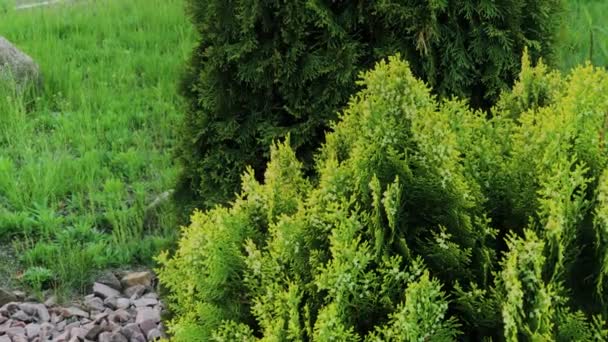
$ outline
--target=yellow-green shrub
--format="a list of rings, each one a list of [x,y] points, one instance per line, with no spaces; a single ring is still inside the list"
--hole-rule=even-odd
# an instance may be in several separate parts
[[[486,113],[471,110],[464,101],[453,100],[438,102],[425,85],[412,76],[407,63],[393,57],[362,76],[362,89],[350,102],[316,158],[317,181],[311,183],[302,176],[302,166],[287,142],[273,146],[263,184],[256,181],[250,169],[243,178],[243,192],[231,206],[193,214],[191,226],[185,228],[176,255],[161,255],[160,281],[168,290],[174,317],[169,326],[176,341],[204,340],[221,341],[448,341],[456,339],[556,340],[604,338],[603,306],[608,249],[606,184],[606,150],[603,135],[608,107],[608,72],[583,66],[568,76],[548,72],[541,62],[535,68],[524,58],[524,68],[512,92],[504,93],[488,120]],[[584,290],[588,284],[598,291]]]

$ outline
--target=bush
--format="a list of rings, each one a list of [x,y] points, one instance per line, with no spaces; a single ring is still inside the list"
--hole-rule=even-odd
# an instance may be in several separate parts
[[[384,57],[400,52],[409,62],[414,74],[424,80],[441,96],[456,95],[470,99],[474,107],[486,107],[497,99],[500,90],[511,85],[520,67],[519,62],[524,47],[528,46],[533,57],[549,55],[561,0],[511,0],[507,1],[475,0],[408,2],[391,0],[371,1],[254,1],[190,0],[188,8],[200,37],[182,84],[182,92],[190,104],[181,129],[182,139],[177,154],[184,168],[176,195],[183,203],[208,208],[231,199],[239,190],[239,178],[248,164],[261,176],[269,157],[268,145],[290,133],[292,146],[308,173],[312,165],[312,153],[320,146],[329,123],[357,90],[356,75]]]
[[[587,340],[608,338],[605,322],[607,293],[608,256],[608,153],[604,140],[608,119],[608,72],[588,66],[576,68],[568,77],[549,72],[542,62],[532,68],[526,55],[520,77],[512,91],[502,95],[489,120],[484,112],[472,110],[462,100],[437,101],[428,88],[411,74],[408,64],[394,57],[364,75],[360,90],[328,135],[315,163],[319,179],[313,183],[305,178],[289,140],[273,146],[263,184],[255,180],[251,167],[242,178],[243,190],[233,206],[193,214],[191,226],[185,228],[176,255],[161,254],[159,278],[168,291],[174,317],[169,326],[176,341],[202,340],[353,341],[446,341],[462,338],[469,340]]]

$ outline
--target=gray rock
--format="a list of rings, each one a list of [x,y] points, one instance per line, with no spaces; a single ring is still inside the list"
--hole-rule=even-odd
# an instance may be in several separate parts
[[[92,297],[94,298],[86,298],[85,301],[85,305],[91,310],[103,311],[105,308],[104,303],[105,302],[101,299],[97,297]]]
[[[145,286],[141,285],[133,285],[135,286],[128,287],[124,292],[126,296],[133,299],[137,299],[143,295],[146,291],[147,289]]]
[[[158,300],[151,298],[139,298],[141,299],[134,300],[133,303],[136,307],[144,307],[149,306],[151,307],[156,305],[157,303],[158,305]]]
[[[89,317],[89,314],[86,312],[76,307],[71,307],[66,309],[65,309],[63,313],[64,317],[74,317],[72,316],[87,318]]]
[[[21,327],[13,327],[6,329],[5,332],[9,337],[13,338],[17,336],[25,336],[26,333],[25,328]]]
[[[98,341],[101,342],[129,342],[129,340],[123,335],[119,332],[113,332],[115,333],[108,332],[104,332],[99,335],[99,337]]]
[[[40,327],[40,334],[39,332],[40,339],[41,341],[45,341],[49,339],[50,336],[52,336],[52,332],[54,331],[54,327],[52,324],[48,323],[43,323]]]
[[[5,289],[1,288],[0,289],[0,306],[3,306],[8,303],[17,301],[18,299],[13,293]],[[0,55],[1,53],[1,46],[0,48]]]
[[[148,341],[157,341],[166,337],[159,329],[152,329],[147,333],[147,337]]]
[[[42,84],[42,77],[38,65],[34,62],[32,58],[21,51],[3,37],[0,36],[0,80],[4,80],[4,82],[10,79],[14,80],[18,90],[21,91],[27,87],[32,86],[36,88],[40,88]]]
[[[119,309],[114,312],[109,314],[109,320],[113,322],[122,323],[127,322],[131,319],[131,315],[125,310],[123,309]]]
[[[94,326],[89,330],[85,336],[86,339],[91,340],[96,340],[98,337],[103,331],[103,327],[102,327],[98,325]]]
[[[98,278],[97,282],[108,286],[116,290],[120,291],[122,290],[122,286],[120,280],[113,274],[115,273],[109,272],[109,271],[104,273]]]
[[[36,314],[38,317],[40,322],[49,322],[50,320],[50,315],[48,310],[45,305],[41,304],[37,304],[36,307]]]
[[[37,310],[36,309],[36,304],[32,303],[22,303],[18,305],[20,306],[19,307],[22,311],[31,316],[31,315],[35,315]]]
[[[139,327],[143,333],[143,334],[147,336],[150,331],[157,328],[157,322],[153,320],[146,320],[142,322],[137,323],[139,324]]]
[[[116,308],[119,309],[126,309],[130,307],[131,303],[131,302],[129,299],[125,298],[118,298],[116,304]]]
[[[137,314],[135,322],[138,323],[142,323],[142,322],[150,320],[156,322],[154,323],[159,323],[161,319],[160,314],[160,312],[154,309],[146,307],[142,308],[138,308],[137,310]]]
[[[12,342],[10,337],[6,336],[8,335],[3,335],[1,336],[0,337],[0,342]]]
[[[17,320],[23,322],[30,322],[33,320],[31,316],[26,313],[22,310],[20,310],[11,315],[11,317],[12,319]]]
[[[130,323],[123,327],[120,331],[123,335],[129,339],[129,341],[146,342],[146,339],[138,324],[134,323]]]
[[[104,299],[112,297],[117,297],[121,296],[119,291],[101,283],[94,283],[93,290],[94,294]]]
[[[4,316],[5,315],[0,314],[0,324],[2,324],[6,322],[9,318]]]
[[[65,330],[67,323],[64,319],[63,321],[58,322],[56,325],[56,329],[61,332]]]
[[[84,340],[88,332],[86,329],[79,327],[74,327],[76,328],[72,328],[70,332],[70,335],[72,338],[75,337],[79,338],[80,340]]]
[[[30,324],[28,324],[25,328],[27,337],[30,338],[32,338],[40,335],[41,327],[41,325],[34,323]]]
[[[63,342],[68,341],[70,337],[70,332],[68,331],[66,331],[56,336],[54,336],[54,341],[57,342]]]
[[[101,342],[112,342],[112,333],[110,332],[102,332],[98,337],[98,341]]]
[[[117,309],[117,300],[119,300],[115,297],[109,297],[111,298],[107,298],[103,301],[103,305],[113,310]]]
[[[17,335],[12,337],[12,342],[28,342],[28,338],[23,335]]]

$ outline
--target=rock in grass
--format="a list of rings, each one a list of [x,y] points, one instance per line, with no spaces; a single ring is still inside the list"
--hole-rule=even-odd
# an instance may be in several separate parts
[[[5,82],[14,81],[17,88],[20,92],[29,87],[36,89],[40,88],[42,84],[42,77],[38,66],[31,57],[21,51],[8,41],[4,37],[0,36],[0,82]]]
[[[97,280],[97,282],[108,286],[116,290],[121,291],[122,291],[122,287],[121,283],[117,277],[112,272],[108,271],[103,273],[102,273]]]
[[[8,303],[17,301],[17,297],[11,292],[5,289],[1,288],[0,289],[0,306],[3,306]]]
[[[95,284],[94,282],[93,290],[94,294],[104,299],[113,297],[117,297],[121,296],[119,291],[101,283],[96,282]]]
[[[145,271],[143,272],[138,272],[130,273],[126,275],[121,279],[121,283],[124,288],[127,288],[138,285],[141,285],[145,287],[150,288],[152,284],[153,276],[150,272]]]

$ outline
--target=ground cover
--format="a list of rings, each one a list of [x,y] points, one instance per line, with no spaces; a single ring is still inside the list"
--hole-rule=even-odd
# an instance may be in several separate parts
[[[192,30],[185,16],[181,0],[81,1],[63,6],[52,6],[23,11],[0,12],[0,33],[39,62],[45,78],[45,90],[33,103],[14,98],[6,88],[0,94],[0,245],[4,252],[0,256],[15,255],[15,260],[0,261],[0,286],[16,280],[39,289],[43,288],[84,290],[95,270],[149,262],[156,253],[175,239],[176,224],[172,220],[170,204],[146,209],[159,196],[173,187],[176,171],[171,152],[176,127],[182,110],[176,88],[182,67],[192,48]]]

